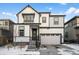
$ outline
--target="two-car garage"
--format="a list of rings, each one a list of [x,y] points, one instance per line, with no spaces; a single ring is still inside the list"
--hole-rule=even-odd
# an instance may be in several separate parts
[[[44,45],[51,45],[60,44],[61,42],[61,34],[41,34],[41,44]]]

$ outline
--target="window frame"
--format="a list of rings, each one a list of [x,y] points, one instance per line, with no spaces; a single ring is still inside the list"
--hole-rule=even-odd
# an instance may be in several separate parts
[[[59,25],[59,17],[54,17],[54,25]]]
[[[25,36],[24,31],[25,33],[25,27],[23,26],[19,26],[19,36],[22,36],[20,37]],[[23,34],[21,35],[22,32],[20,31],[23,31]],[[22,27],[24,28],[21,28]]]
[[[8,26],[9,24],[9,22],[7,21],[5,21],[5,25]]]
[[[46,23],[46,17],[42,17],[42,23]]]
[[[20,37],[24,36],[24,30],[19,30],[19,36],[22,36]]]
[[[34,22],[35,14],[22,14],[23,16],[24,22]]]

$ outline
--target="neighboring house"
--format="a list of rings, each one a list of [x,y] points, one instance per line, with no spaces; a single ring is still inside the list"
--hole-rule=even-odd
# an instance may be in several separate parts
[[[65,42],[73,42],[71,43],[75,42],[79,42],[79,16],[76,16],[74,17],[65,23]]]
[[[63,43],[64,39],[64,16],[66,15],[55,15],[50,13],[52,12],[39,12],[34,9],[29,5],[27,6],[18,13],[17,14],[17,19],[18,19],[16,24],[14,26],[14,42],[17,43],[23,43],[21,42],[26,43],[30,43],[32,41],[38,41],[42,44],[40,45],[55,45]]]
[[[0,45],[8,43],[13,42],[13,26],[14,22],[9,19],[0,19]]]

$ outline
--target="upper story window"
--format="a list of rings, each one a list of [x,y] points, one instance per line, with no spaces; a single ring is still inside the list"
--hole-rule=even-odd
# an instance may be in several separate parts
[[[24,36],[24,26],[19,26],[19,36]]]
[[[54,17],[54,25],[58,25],[59,23],[59,17]]]
[[[8,23],[9,22],[5,21],[5,25],[8,25]]]
[[[46,17],[42,17],[42,23],[46,23]]]
[[[34,16],[36,15],[32,14],[23,14],[24,22],[33,22],[34,20]]]

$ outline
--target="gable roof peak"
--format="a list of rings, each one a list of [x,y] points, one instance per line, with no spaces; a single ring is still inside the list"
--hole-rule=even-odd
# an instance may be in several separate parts
[[[31,8],[38,13],[40,12],[38,12],[28,4],[28,5],[21,10],[21,11],[16,14],[17,15],[22,12],[25,8],[30,7]]]
[[[31,7],[28,3],[27,7]]]

